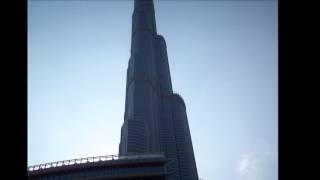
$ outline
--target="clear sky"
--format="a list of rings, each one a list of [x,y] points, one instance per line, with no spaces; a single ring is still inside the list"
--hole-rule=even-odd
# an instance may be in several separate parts
[[[194,0],[176,1],[155,1],[155,8],[158,33],[164,36],[166,41],[173,87],[185,100],[199,177],[208,180],[277,180],[278,170],[278,34],[278,8],[277,1],[270,0],[250,1],[229,0],[223,1],[198,1]],[[125,97],[126,70],[130,56],[131,30],[131,18],[133,10],[133,1],[54,1],[28,1],[28,165],[98,155],[117,154],[120,140],[120,129],[123,122]]]

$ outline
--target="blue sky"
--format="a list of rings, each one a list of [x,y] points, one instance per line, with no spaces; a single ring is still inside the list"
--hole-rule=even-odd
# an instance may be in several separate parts
[[[185,101],[199,176],[206,180],[214,179],[227,180],[276,180],[278,172],[278,61],[278,25],[277,1],[268,0],[262,1],[156,1],[155,6],[158,33],[164,36],[167,46],[173,89],[181,95]],[[133,1],[104,1],[28,1],[28,165],[91,156],[110,154],[117,154],[121,125],[123,121],[125,96],[126,70],[130,56],[131,20],[133,9]]]

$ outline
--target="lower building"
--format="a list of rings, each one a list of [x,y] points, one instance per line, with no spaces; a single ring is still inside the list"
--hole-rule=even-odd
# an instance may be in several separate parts
[[[64,179],[77,180],[81,179],[96,180],[132,180],[136,179],[143,180],[165,180],[169,176],[175,173],[171,172],[168,172],[166,167],[170,160],[165,157],[163,153],[154,153],[152,154],[145,154],[125,156],[117,157],[119,156],[102,156],[85,158],[62,161],[32,166],[28,168],[28,179],[33,180],[59,180]]]

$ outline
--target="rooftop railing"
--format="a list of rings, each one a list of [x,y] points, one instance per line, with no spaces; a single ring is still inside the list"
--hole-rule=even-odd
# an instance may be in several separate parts
[[[100,156],[90,157],[74,159],[69,160],[59,161],[47,163],[36,165],[28,166],[28,171],[35,171],[65,166],[69,166],[79,164],[83,164],[99,162],[117,160],[133,159],[150,158],[161,158],[165,157],[164,154],[165,153],[146,153],[144,154],[136,154],[120,156],[116,155],[112,155]]]
[[[28,171],[33,171],[46,169],[51,168],[59,167],[64,166],[68,166],[78,164],[83,164],[97,162],[113,160],[115,160],[119,159],[119,156],[117,155],[105,155],[107,156],[102,156],[90,157],[74,159],[61,161],[54,162],[42,164],[30,166],[28,167]]]

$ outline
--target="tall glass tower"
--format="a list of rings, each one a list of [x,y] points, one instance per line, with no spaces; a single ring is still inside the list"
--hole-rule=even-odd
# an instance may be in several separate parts
[[[184,101],[180,95],[173,93],[172,88],[168,59],[165,40],[162,36],[157,34],[153,0],[134,0],[134,10],[132,18],[131,55],[129,61],[127,71],[126,94],[124,121],[121,130],[121,138],[119,146],[119,155],[122,156],[136,154],[144,154],[158,152],[164,152],[167,158],[171,160],[167,166],[167,170],[175,173],[168,179],[181,180],[194,180],[198,179],[196,164],[193,149],[186,111],[186,107]]]

